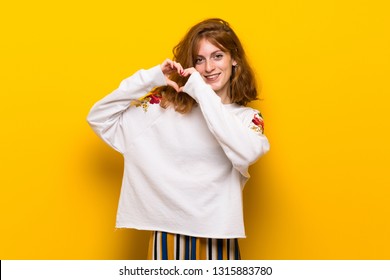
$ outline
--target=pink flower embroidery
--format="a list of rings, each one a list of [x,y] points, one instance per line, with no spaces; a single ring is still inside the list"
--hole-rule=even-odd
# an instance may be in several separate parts
[[[262,135],[264,132],[264,122],[261,114],[260,113],[256,113],[253,118],[252,121],[253,124],[251,128],[257,132],[261,133]]]
[[[161,100],[162,96],[161,98],[161,95],[157,94],[153,94],[149,96],[150,98],[150,99],[149,103],[152,104],[159,104]]]
[[[162,97],[161,93],[157,92],[152,92],[146,96],[133,102],[132,105],[134,105],[137,107],[142,107],[145,112],[147,112],[150,104],[159,104],[161,101]]]

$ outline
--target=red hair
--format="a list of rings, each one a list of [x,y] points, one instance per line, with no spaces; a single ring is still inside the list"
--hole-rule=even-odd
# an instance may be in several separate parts
[[[243,48],[239,39],[233,30],[227,22],[218,18],[211,18],[203,21],[193,26],[182,39],[173,49],[173,60],[178,62],[185,68],[195,67],[195,63],[199,49],[199,43],[202,39],[206,39],[211,43],[221,49],[221,50],[230,54],[233,60],[237,61],[237,66],[233,67],[232,75],[230,81],[230,87],[229,96],[231,101],[240,105],[245,105],[249,102],[257,99],[257,92],[256,83],[253,71],[248,62]],[[160,106],[167,107],[172,105],[177,112],[184,113],[189,112],[196,103],[194,99],[184,92],[178,93],[172,87],[164,86],[156,89],[156,91],[162,93],[163,99]],[[188,79],[177,74],[173,73],[169,78],[176,82],[179,86],[183,86]]]

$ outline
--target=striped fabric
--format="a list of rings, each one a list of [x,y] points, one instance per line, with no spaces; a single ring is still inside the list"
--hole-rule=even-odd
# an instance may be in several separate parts
[[[148,259],[151,260],[241,260],[239,250],[238,239],[223,239],[201,238],[156,231],[151,233],[149,244]]]

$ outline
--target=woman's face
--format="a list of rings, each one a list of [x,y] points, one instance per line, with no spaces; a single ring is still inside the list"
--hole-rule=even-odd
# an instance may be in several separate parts
[[[230,78],[232,74],[232,66],[237,63],[232,59],[230,54],[221,50],[221,49],[211,43],[206,39],[202,39],[199,43],[199,49],[197,57],[195,63],[195,68],[201,75],[206,83],[209,84],[221,99],[222,103],[226,104],[231,103],[230,99],[228,94],[230,86]]]

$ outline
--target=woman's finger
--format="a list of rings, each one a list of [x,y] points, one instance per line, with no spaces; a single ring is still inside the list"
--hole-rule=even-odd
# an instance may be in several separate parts
[[[171,70],[171,62],[173,62],[169,59],[165,59],[167,60],[164,60],[162,64],[160,66],[163,73],[166,74],[170,72]]]
[[[190,75],[197,71],[194,67],[189,67],[191,68],[187,68],[183,70],[182,75],[182,76],[186,76],[185,77]]]
[[[167,79],[167,85],[168,85],[174,88],[177,92],[179,91],[179,87],[177,83],[169,79]]]

